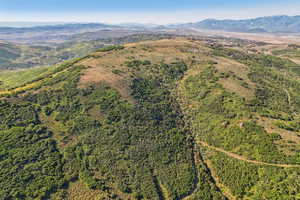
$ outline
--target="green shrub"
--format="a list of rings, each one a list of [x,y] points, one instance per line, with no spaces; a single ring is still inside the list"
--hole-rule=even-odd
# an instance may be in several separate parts
[[[112,46],[107,46],[100,49],[96,50],[96,52],[105,52],[117,50],[121,50],[125,48],[124,46],[118,45],[110,45]]]

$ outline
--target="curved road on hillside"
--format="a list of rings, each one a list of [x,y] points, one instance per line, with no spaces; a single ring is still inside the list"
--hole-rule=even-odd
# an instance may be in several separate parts
[[[272,166],[276,167],[289,168],[300,168],[300,165],[287,164],[283,164],[269,163],[259,161],[251,160],[248,159],[244,157],[234,153],[226,151],[227,150],[222,149],[217,147],[211,146],[208,144],[202,141],[197,141],[197,143],[203,146],[208,148],[225,154],[230,157],[247,162],[259,165]]]

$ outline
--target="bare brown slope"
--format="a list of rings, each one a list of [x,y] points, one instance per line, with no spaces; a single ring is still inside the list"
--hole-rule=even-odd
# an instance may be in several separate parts
[[[178,38],[176,39],[167,39],[156,41],[149,41],[127,44],[124,49],[120,50],[105,52],[98,52],[91,54],[90,58],[85,59],[79,63],[89,68],[84,70],[79,82],[79,87],[85,87],[94,83],[104,82],[106,83],[115,89],[117,89],[124,98],[132,102],[133,100],[130,96],[130,89],[129,85],[131,77],[131,73],[125,63],[134,60],[149,60],[153,64],[158,64],[162,62],[166,63],[170,63],[178,61],[183,61],[190,65],[193,61],[199,61],[204,59],[210,50],[210,49],[203,47],[201,42]]]

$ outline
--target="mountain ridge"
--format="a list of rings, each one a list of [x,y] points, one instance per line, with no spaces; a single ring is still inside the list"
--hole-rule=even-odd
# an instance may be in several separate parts
[[[198,28],[214,30],[237,31],[247,32],[252,31],[258,29],[262,30],[257,32],[263,31],[272,33],[281,32],[285,32],[289,33],[300,32],[300,15],[289,16],[287,15],[275,15],[271,16],[266,16],[253,18],[243,19],[222,19],[208,18],[197,22],[179,23],[164,25],[160,24],[146,23],[122,23],[118,24],[100,23],[95,22],[89,23],[79,22],[69,23],[65,23],[61,22],[61,24],[40,25],[28,27],[20,27],[0,26],[0,33],[7,31],[17,31],[21,32],[30,31],[44,31],[51,30],[55,31],[60,30],[71,30],[88,28],[92,29],[107,28],[127,28],[146,29],[169,28]],[[4,24],[6,22],[1,22]]]
[[[237,20],[229,19],[220,20],[216,19],[206,19],[198,22],[192,23],[188,23],[176,25],[171,25],[168,27],[183,28],[194,28],[212,30],[218,30],[236,32],[246,32],[265,33],[263,32],[270,33],[300,33],[300,15],[293,16],[281,15],[276,15],[274,16],[270,16],[262,17],[247,19],[235,19]]]

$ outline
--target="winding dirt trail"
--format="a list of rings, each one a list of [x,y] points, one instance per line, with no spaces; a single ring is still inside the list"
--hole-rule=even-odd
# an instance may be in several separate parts
[[[300,168],[300,165],[284,164],[268,163],[259,161],[251,160],[248,159],[242,156],[226,151],[223,149],[217,147],[211,146],[208,144],[202,141],[197,141],[197,143],[203,146],[208,148],[225,154],[230,157],[247,162],[259,165],[270,166],[286,168]]]
[[[283,90],[286,92],[288,98],[288,102],[290,106],[291,104],[291,97],[289,91],[286,89]]]

